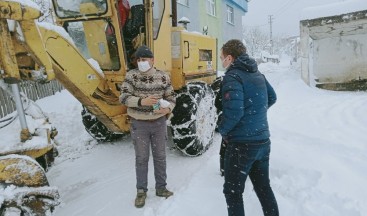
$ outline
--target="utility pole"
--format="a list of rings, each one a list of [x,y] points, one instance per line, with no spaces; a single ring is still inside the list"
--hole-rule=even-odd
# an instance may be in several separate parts
[[[270,53],[272,56],[273,52],[273,44],[272,33],[272,29],[273,15],[269,15],[270,32]]]

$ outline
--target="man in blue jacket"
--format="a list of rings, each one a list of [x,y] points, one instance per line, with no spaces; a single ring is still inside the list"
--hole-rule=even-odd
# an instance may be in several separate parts
[[[221,56],[222,64],[226,71],[221,88],[223,112],[221,121],[219,125],[219,131],[223,139],[227,146],[224,159],[224,175],[225,181],[223,190],[227,204],[229,216],[244,216],[243,194],[247,175],[251,180],[265,216],[279,216],[277,202],[270,185],[269,172],[270,138],[269,128],[267,118],[267,111],[276,101],[276,93],[263,74],[258,71],[257,63],[246,54],[246,48],[241,41],[233,39],[225,43],[221,50]]]

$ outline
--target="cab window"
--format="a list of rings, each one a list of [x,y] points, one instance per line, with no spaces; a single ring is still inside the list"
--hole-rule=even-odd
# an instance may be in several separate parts
[[[162,20],[165,7],[164,0],[155,0],[153,6],[153,36],[155,40],[158,36]]]
[[[113,25],[102,18],[101,20],[78,21],[72,22],[65,22],[64,27],[69,34],[73,39],[76,46],[85,58],[88,59],[92,58],[98,62],[102,70],[109,71],[116,71],[120,69],[120,60],[118,52],[118,48],[116,38],[115,29]]]
[[[55,8],[55,12],[58,17],[63,18],[79,17],[84,16],[91,16],[95,15],[104,14],[107,12],[107,4],[106,0],[53,0],[53,4]]]

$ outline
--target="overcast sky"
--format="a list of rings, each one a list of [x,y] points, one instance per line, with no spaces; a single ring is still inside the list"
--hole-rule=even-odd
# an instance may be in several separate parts
[[[264,31],[270,32],[269,15],[273,15],[273,35],[284,36],[294,36],[299,35],[299,21],[301,16],[301,12],[303,8],[311,7],[344,1],[346,0],[251,0],[248,4],[248,13],[244,16],[243,21],[245,27],[259,26]]]

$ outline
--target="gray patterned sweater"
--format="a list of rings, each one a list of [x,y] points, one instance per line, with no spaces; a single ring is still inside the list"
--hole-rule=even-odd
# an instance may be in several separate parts
[[[170,103],[169,107],[172,112],[175,105],[175,94],[171,82],[169,75],[163,71],[157,70],[154,67],[146,72],[141,72],[137,69],[130,70],[126,75],[125,79],[122,84],[120,99],[120,102],[128,107],[127,114],[131,117],[135,119],[142,120],[151,120],[159,118],[165,115],[164,114],[154,113],[152,106],[144,106],[140,105],[139,101],[151,95],[157,96],[166,100]]]

